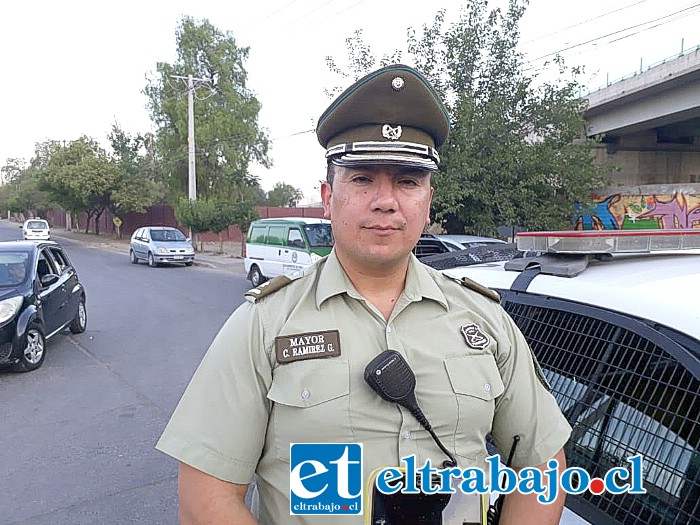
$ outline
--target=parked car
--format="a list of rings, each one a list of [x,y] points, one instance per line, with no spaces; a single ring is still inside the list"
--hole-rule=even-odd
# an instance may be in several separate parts
[[[495,245],[506,244],[505,241],[495,238],[471,235],[451,234],[441,234],[436,236],[443,241],[450,241],[460,245],[464,248],[489,247]]]
[[[269,279],[281,275],[290,275],[303,269],[330,253],[334,241],[330,221],[326,219],[292,217],[288,218],[260,219],[251,223],[246,240],[245,269],[254,288]]]
[[[469,248],[487,246],[495,244],[506,244],[505,242],[494,238],[465,235],[439,234],[433,234],[423,233],[413,251],[418,258],[439,254],[452,252],[462,250]]]
[[[667,231],[531,232],[517,234],[518,249],[539,255],[449,269],[443,272],[455,278],[469,278],[500,292],[502,305],[522,331],[542,367],[553,394],[574,430],[566,450],[568,466],[577,466],[598,477],[613,467],[628,466],[627,457],[642,454],[645,495],[583,493],[566,497],[568,510],[561,523],[621,524],[630,525],[700,523],[700,306],[700,229]]]
[[[54,242],[0,241],[0,365],[23,371],[35,370],[43,364],[46,353],[46,341],[68,327],[72,333],[83,333],[87,326],[86,293],[76,271],[62,247]]]
[[[45,220],[37,218],[33,218],[25,221],[19,228],[22,229],[23,239],[28,240],[50,240],[50,228],[48,222]]]
[[[189,238],[176,228],[160,226],[148,226],[137,229],[132,235],[130,245],[130,262],[137,265],[139,261],[146,261],[150,267],[156,267],[163,263],[181,263],[187,266],[191,266],[195,258],[194,249]]]

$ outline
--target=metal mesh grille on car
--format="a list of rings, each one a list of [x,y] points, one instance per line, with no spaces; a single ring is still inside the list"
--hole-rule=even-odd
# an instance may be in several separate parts
[[[574,430],[566,450],[569,464],[584,468],[594,477],[603,476],[606,471],[616,466],[629,467],[628,457],[638,454],[643,455],[645,495],[593,495],[589,492],[567,498],[583,498],[579,503],[604,515],[607,522],[628,525],[683,525],[700,523],[700,453],[698,449],[700,438],[700,380],[663,347],[665,337],[646,337],[622,326],[578,312],[553,309],[506,300],[503,305],[527,338],[552,387],[552,392]]]
[[[492,246],[475,247],[457,251],[425,256],[420,259],[421,262],[437,270],[443,270],[490,262],[507,261],[515,257],[522,256],[522,252],[519,252],[514,244],[496,244]]]

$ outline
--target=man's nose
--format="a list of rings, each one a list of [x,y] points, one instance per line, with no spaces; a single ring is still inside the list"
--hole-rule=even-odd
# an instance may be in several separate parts
[[[392,177],[381,177],[376,182],[374,198],[373,197],[372,206],[373,210],[382,211],[397,211],[398,205],[396,195],[396,186]]]

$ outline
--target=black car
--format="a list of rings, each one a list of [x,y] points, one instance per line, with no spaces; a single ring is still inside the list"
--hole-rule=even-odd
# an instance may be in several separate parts
[[[67,328],[74,333],[83,333],[87,325],[86,298],[84,288],[80,282],[76,271],[62,247],[54,242],[10,241],[0,243],[0,366],[10,366],[21,371],[35,370],[43,364],[47,339]]]

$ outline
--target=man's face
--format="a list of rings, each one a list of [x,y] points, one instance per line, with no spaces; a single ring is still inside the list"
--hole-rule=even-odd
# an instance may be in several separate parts
[[[402,263],[414,247],[429,219],[430,205],[433,193],[428,172],[397,166],[381,165],[348,168],[336,166],[333,187],[326,182],[321,187],[325,217],[332,220],[336,251],[342,262],[349,262],[365,268],[378,268]]]

